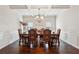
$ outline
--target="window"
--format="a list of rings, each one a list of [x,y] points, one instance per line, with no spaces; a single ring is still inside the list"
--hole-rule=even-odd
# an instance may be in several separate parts
[[[28,29],[31,30],[29,29],[33,28],[33,22],[28,22]]]
[[[47,20],[46,24],[46,28],[50,28],[51,26],[51,22],[48,22]]]

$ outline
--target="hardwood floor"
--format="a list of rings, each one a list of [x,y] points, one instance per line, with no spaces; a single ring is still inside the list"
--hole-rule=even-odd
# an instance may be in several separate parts
[[[62,41],[61,42],[60,46],[58,47],[54,46],[46,50],[45,48],[34,48],[32,49],[25,46],[19,46],[19,42],[17,41],[13,43],[0,50],[0,54],[78,54],[79,52],[79,50],[68,44]]]

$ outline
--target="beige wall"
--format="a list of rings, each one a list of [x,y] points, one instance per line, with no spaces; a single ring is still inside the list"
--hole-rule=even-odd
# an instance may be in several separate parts
[[[73,7],[68,10],[62,13],[62,14],[58,16],[56,20],[58,20],[56,22],[57,28],[61,28],[62,32],[61,33],[61,39],[66,42],[78,48],[79,48],[79,6],[71,6]]]
[[[17,31],[18,27],[18,19],[19,19],[16,11],[14,10],[8,9],[10,8],[6,5],[7,6],[1,6],[0,4],[0,49],[9,44],[17,40],[18,39],[18,35]]]

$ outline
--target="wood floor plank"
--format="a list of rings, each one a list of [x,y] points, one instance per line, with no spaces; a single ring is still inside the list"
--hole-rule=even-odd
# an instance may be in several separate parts
[[[53,46],[51,48],[47,49],[40,47],[42,48],[32,48],[34,49],[29,48],[26,46],[19,46],[19,42],[17,41],[7,46],[0,50],[0,54],[79,54],[79,50],[72,46],[62,41],[61,42],[59,47]]]

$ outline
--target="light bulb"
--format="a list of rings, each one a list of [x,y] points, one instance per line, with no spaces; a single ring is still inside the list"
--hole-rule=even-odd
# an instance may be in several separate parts
[[[44,19],[44,17],[42,16],[39,18]]]
[[[39,18],[39,16],[36,16],[36,18]]]

